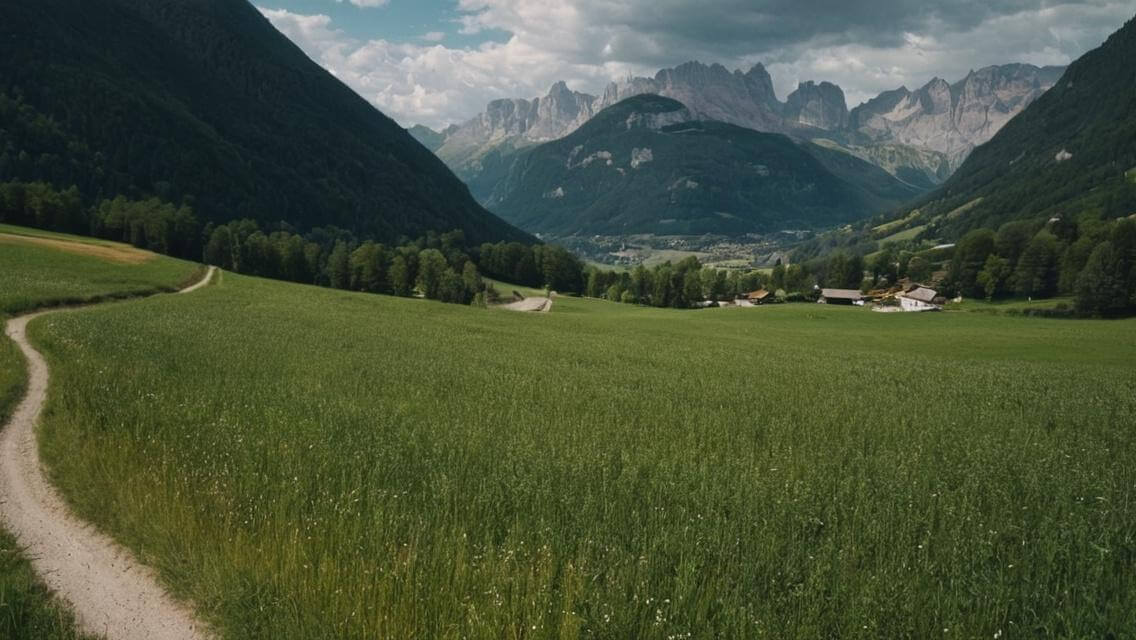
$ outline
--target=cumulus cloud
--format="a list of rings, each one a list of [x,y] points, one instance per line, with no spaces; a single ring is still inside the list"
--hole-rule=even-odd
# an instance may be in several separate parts
[[[433,31],[423,34],[421,37],[422,40],[430,42],[440,42],[445,39],[446,33],[438,31]]]
[[[404,126],[418,122],[436,128],[477,115],[492,98],[542,96],[555,81],[564,80],[574,89],[598,94],[609,81],[629,75],[653,75],[657,69],[695,60],[745,69],[760,61],[769,68],[781,99],[802,80],[829,80],[844,88],[850,106],[903,84],[914,89],[936,76],[956,81],[972,69],[1000,63],[1065,64],[1099,44],[1133,15],[1131,0],[953,0],[934,4],[915,0],[706,0],[697,3],[683,0],[458,0],[459,24],[462,34],[507,33],[507,39],[467,48],[446,47],[430,33],[416,43],[354,40],[335,28],[327,16],[295,14],[284,10],[261,9],[267,17],[311,56]],[[386,0],[351,0],[372,3]]]

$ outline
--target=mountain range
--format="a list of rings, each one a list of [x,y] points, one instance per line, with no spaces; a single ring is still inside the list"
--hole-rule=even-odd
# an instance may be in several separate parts
[[[45,181],[63,189],[75,184],[88,202],[120,195],[139,199],[156,196],[172,202],[190,204],[200,219],[220,223],[247,217],[273,226],[283,222],[299,230],[332,226],[384,241],[461,228],[471,242],[532,239],[482,208],[450,170],[407,132],[310,59],[248,2],[228,0],[104,0],[97,2],[40,0],[0,3],[0,181]]]
[[[1130,62],[1136,58],[1136,21],[1134,17],[1104,43],[1072,63],[1052,88],[999,130],[991,140],[974,151],[942,187],[898,214],[903,223],[890,230],[925,226],[927,237],[955,239],[972,228],[994,228],[1016,219],[1050,220],[1073,220],[1085,213],[1099,218],[1136,215],[1136,67]]]
[[[913,92],[901,86],[849,111],[841,88],[828,82],[803,82],[782,102],[777,98],[769,72],[759,63],[746,72],[729,70],[722,66],[692,62],[659,71],[653,78],[635,77],[611,83],[599,97],[571,90],[562,81],[553,85],[546,96],[533,99],[504,99],[491,101],[484,112],[462,124],[437,132],[418,126],[411,132],[443,159],[467,183],[478,200],[486,203],[497,182],[507,173],[506,166],[518,148],[565,137],[606,108],[634,95],[655,94],[679,100],[698,118],[732,124],[764,132],[781,133],[847,152],[877,165],[915,187],[929,189],[946,180],[976,146],[988,140],[1005,123],[1053,85],[1064,68],[1016,64],[985,67],[952,84],[937,78]]]
[[[877,167],[853,156],[775,133],[766,133],[714,120],[704,120],[678,100],[643,93],[606,108],[565,137],[519,150],[488,200],[488,206],[505,219],[530,232],[557,235],[604,235],[647,234],[678,235],[762,233],[786,229],[823,227],[850,222],[905,203],[921,192]]]

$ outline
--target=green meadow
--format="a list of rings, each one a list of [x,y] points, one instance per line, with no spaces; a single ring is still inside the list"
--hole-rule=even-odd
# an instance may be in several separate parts
[[[41,307],[94,302],[147,295],[163,291],[170,291],[201,276],[199,265],[136,249],[127,245],[0,224],[0,314],[14,315]]]
[[[136,296],[175,288],[198,270],[195,265],[135,250],[120,244],[0,224],[0,325],[10,316],[42,307]],[[0,527],[0,637],[10,640],[67,640],[86,637],[76,633],[71,613],[56,601],[35,574],[14,537]],[[26,369],[23,357],[14,343],[0,334],[0,424],[4,424],[23,395],[26,383]],[[55,244],[42,244],[38,240],[51,240]]]
[[[163,296],[37,319],[29,329],[54,371],[41,447],[53,478],[80,513],[134,549],[228,638],[387,638],[1132,637],[1136,612],[1136,322],[1038,319],[974,313],[884,314],[817,304],[681,312],[559,297],[551,313],[530,315],[278,283],[226,273],[216,284],[187,296]]]

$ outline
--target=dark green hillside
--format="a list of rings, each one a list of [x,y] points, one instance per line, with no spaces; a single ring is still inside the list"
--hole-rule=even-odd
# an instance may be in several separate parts
[[[1136,213],[1136,185],[1125,174],[1136,167],[1136,44],[1136,20],[1131,20],[1101,46],[1071,64],[1055,86],[1010,122],[990,142],[976,149],[928,206],[922,208],[925,221],[982,198],[963,215],[949,216],[934,223],[930,233],[943,237],[959,237],[967,230],[982,227],[996,228],[1008,220],[1077,215],[1090,210],[1111,218]]]
[[[907,182],[902,181],[878,166],[843,151],[828,148],[812,143],[805,143],[801,145],[822,164],[827,170],[847,184],[860,202],[871,212],[877,212],[893,208],[900,204],[908,202],[925,192],[925,185],[930,185],[926,180]]]
[[[803,147],[782,135],[762,133],[723,123],[690,121],[689,112],[678,101],[651,95],[633,97],[603,111],[568,137],[519,153],[509,175],[488,205],[504,218],[529,231],[558,234],[605,234],[638,233],[672,234],[764,232],[787,228],[815,228],[852,221],[912,198],[918,193],[864,161],[809,145]]]
[[[475,203],[462,183],[412,136],[305,56],[250,4],[242,0],[11,0],[0,4],[0,181],[47,181],[61,188],[75,184],[88,201],[121,194],[130,197],[154,196],[191,204],[199,217],[214,222],[246,217],[263,222],[285,221],[301,229],[330,224],[381,240],[460,227],[472,241],[526,238]]]

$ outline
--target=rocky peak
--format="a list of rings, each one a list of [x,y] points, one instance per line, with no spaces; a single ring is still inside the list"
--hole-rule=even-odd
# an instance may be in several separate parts
[[[572,93],[568,87],[565,81],[561,80],[556,82],[551,86],[547,95],[550,98],[557,96],[564,95]]]
[[[488,131],[491,138],[495,138],[521,134],[527,131],[533,112],[533,103],[524,99],[498,99],[490,102],[481,119],[483,125]]]
[[[775,93],[772,80],[765,66],[756,63],[746,71],[730,71],[721,65],[691,61],[656,73],[653,77],[629,77],[609,84],[599,98],[571,90],[565,82],[553,83],[546,96],[532,100],[514,99],[493,101],[484,113],[447,133],[438,154],[452,167],[479,166],[476,160],[494,145],[508,142],[519,145],[561,138],[572,133],[604,109],[636,95],[655,94],[676,100],[690,109],[690,118],[724,122],[764,132],[782,133],[801,138],[817,137],[817,129],[843,134],[823,137],[849,141],[853,152],[892,171],[898,170],[880,157],[903,158],[937,182],[954,170],[974,147],[990,139],[1004,123],[1027,106],[1060,78],[1063,67],[1040,68],[1024,64],[995,66],[974,70],[953,85],[938,77],[913,92],[904,87],[884,92],[849,112],[842,89],[829,82],[803,82],[781,103]]]
[[[920,103],[924,111],[929,114],[935,114],[950,113],[953,104],[953,100],[950,83],[940,78],[935,77],[917,92]]]
[[[691,61],[670,69],[662,69],[655,75],[655,80],[664,87],[678,85],[695,88],[704,88],[731,82],[731,73],[723,66],[716,63],[709,66],[697,61]]]
[[[843,91],[837,86],[828,82],[821,82],[819,85],[812,81],[799,83],[798,89],[788,96],[784,111],[786,120],[794,124],[829,130],[837,130],[845,128],[848,124],[849,116]]]
[[[533,140],[551,140],[562,136],[577,128],[594,114],[593,108],[596,98],[587,94],[571,91],[565,82],[561,81],[553,84],[546,97],[535,100],[535,117],[526,132],[526,137]]]
[[[1048,89],[1060,76],[1062,69],[1055,67],[1039,68],[1025,63],[986,67],[972,72],[953,85],[940,78],[935,78],[913,93],[904,88],[883,93],[853,110],[849,122],[850,128],[866,136],[874,143],[897,143],[941,154],[946,158],[948,173],[958,167],[974,147],[987,141],[1008,121]]]

